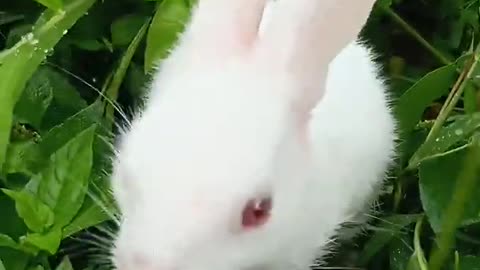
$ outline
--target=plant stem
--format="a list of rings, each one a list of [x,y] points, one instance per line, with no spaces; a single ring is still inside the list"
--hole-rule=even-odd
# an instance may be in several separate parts
[[[424,145],[431,143],[432,141],[436,139],[443,126],[449,115],[453,110],[461,97],[467,85],[471,80],[474,72],[479,61],[480,43],[479,43],[474,51],[473,56],[469,63],[465,65],[453,87],[448,96],[430,130],[423,144],[419,149]],[[419,162],[413,160],[417,153],[415,153],[410,159],[407,166],[406,170],[413,170],[418,166]]]
[[[465,66],[465,69],[461,73],[459,77],[442,108],[429,133],[426,139],[425,143],[435,138],[443,125],[448,116],[454,108],[461,97],[464,90],[467,84],[471,79],[479,60],[478,55],[480,52],[480,42],[476,48],[473,55],[470,65]]]
[[[388,15],[409,34],[414,38],[421,44],[439,60],[442,64],[447,65],[453,63],[438,50],[434,47],[426,40],[411,26],[402,18],[394,11],[389,7],[385,5],[380,6],[383,8],[384,12]]]
[[[421,247],[420,238],[420,232],[422,227],[423,221],[424,216],[420,216],[418,220],[415,227],[414,236],[414,247],[415,253],[420,270],[428,270],[424,253]]]

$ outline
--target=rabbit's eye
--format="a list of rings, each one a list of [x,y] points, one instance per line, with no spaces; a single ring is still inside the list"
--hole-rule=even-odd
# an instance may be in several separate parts
[[[266,223],[270,217],[270,213],[272,206],[272,199],[269,197],[265,198],[255,199],[248,201],[243,210],[242,217],[242,223],[243,227],[248,229],[257,227],[262,225]]]

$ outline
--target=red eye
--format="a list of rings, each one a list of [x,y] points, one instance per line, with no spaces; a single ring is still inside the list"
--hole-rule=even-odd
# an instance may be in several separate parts
[[[271,198],[264,198],[260,199],[249,200],[242,213],[242,224],[244,228],[254,228],[263,225],[268,220],[272,206],[272,202]]]

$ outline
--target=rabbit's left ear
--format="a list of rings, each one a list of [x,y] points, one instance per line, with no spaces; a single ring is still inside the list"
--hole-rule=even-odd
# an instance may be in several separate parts
[[[193,10],[190,22],[184,34],[182,46],[189,53],[197,56],[199,55],[206,61],[233,55],[240,54],[251,48],[257,39],[259,26],[265,5],[268,0],[197,0],[197,5]]]
[[[366,22],[376,0],[277,0],[273,5],[267,25],[262,26],[262,32],[259,43],[259,48],[266,55],[266,59],[275,59],[276,65],[281,66],[291,74],[297,83],[298,93],[295,93],[299,99],[297,105],[303,113],[308,113],[322,97],[329,64],[349,43],[355,40]],[[345,78],[348,79],[348,73]]]

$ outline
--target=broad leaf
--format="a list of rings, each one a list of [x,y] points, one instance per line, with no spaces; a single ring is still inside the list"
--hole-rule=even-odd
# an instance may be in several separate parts
[[[44,115],[51,103],[53,98],[53,92],[48,77],[40,68],[39,72],[36,72],[29,81],[15,107],[14,113],[16,120],[22,123],[27,123],[39,129]]]
[[[462,171],[465,162],[466,154],[470,149],[466,148],[441,156],[431,159],[426,160],[422,162],[419,168],[419,175],[420,179],[419,184],[420,192],[420,196],[424,210],[428,217],[429,223],[435,232],[440,232],[445,216],[445,211],[451,202],[453,193],[456,189],[458,177]],[[480,200],[469,200],[466,204],[460,225],[468,225],[480,221]],[[476,198],[480,197],[480,185],[477,184],[474,189],[472,198]],[[480,181],[480,171],[476,176]]]
[[[82,207],[79,211],[77,215],[68,226],[65,227],[63,231],[63,237],[66,238],[82,230],[98,225],[103,222],[118,216],[118,208],[110,188],[110,178],[103,173],[100,175],[93,174],[90,180],[90,189]]]
[[[1,259],[6,270],[25,270],[31,259],[31,255],[24,252],[9,248],[6,248],[0,247],[0,259]]]
[[[451,124],[446,127],[443,127],[439,133],[437,139],[431,141],[423,144],[411,158],[409,164],[410,167],[416,167],[419,163],[428,158],[434,156],[441,154],[448,150],[452,146],[468,138],[474,131],[480,127],[480,113],[476,113],[469,115],[464,115],[460,116]]]
[[[92,6],[95,0],[66,0],[62,13],[51,10],[45,11],[36,22],[32,32],[27,34],[16,45],[9,49],[0,53],[0,167],[2,167],[4,162],[10,134],[14,106],[21,95],[24,88],[27,82],[47,55],[47,54],[58,42],[63,37],[65,33],[77,20],[81,16]]]
[[[401,233],[402,229],[408,225],[414,222],[418,219],[419,215],[393,215],[393,216],[382,218],[382,221],[376,226],[376,230],[372,237],[366,243],[360,257],[360,264],[365,264],[379,251],[384,247],[391,241],[393,237]]]
[[[480,257],[476,256],[460,256],[459,265],[459,269],[464,270],[480,270]]]
[[[73,219],[71,223],[66,226],[63,231],[63,237],[65,238],[90,227],[95,226],[101,223],[110,219],[109,215],[104,211],[108,211],[110,209],[103,209],[99,204],[95,202],[89,197],[85,199],[84,204],[80,210],[77,216]]]
[[[413,247],[409,246],[411,243],[411,238],[408,233],[403,235],[399,235],[394,239],[391,242],[389,246],[389,254],[390,264],[391,270],[403,270],[407,269],[407,265],[412,254],[414,252]]]
[[[32,194],[26,191],[17,191],[2,189],[3,192],[15,201],[16,209],[19,215],[24,221],[30,230],[41,233],[53,225],[54,219],[54,214],[51,209],[36,197]]]
[[[45,268],[41,265],[35,265],[37,266],[32,266],[27,269],[29,270],[45,270]]]
[[[58,248],[59,248],[62,237],[62,232],[60,228],[54,228],[48,232],[42,234],[38,233],[28,234],[24,237],[21,238],[21,243],[26,246],[33,246],[39,250],[46,251],[53,255],[57,252]]]
[[[61,228],[68,224],[76,214],[81,207],[86,193],[92,165],[93,153],[92,145],[96,125],[87,129],[79,134],[56,152],[50,158],[49,165],[29,183],[29,189],[35,190],[38,198],[51,208],[55,214],[55,226]]]
[[[60,10],[63,6],[63,1],[61,0],[34,0],[40,3],[46,7],[53,10]]]
[[[15,201],[8,196],[2,192],[0,192],[0,206],[1,212],[0,221],[1,219],[0,226],[0,233],[4,234],[13,239],[17,239],[28,231],[28,227],[24,223],[21,217],[17,213],[15,205]]]
[[[56,270],[74,270],[69,258],[67,257],[69,256],[65,256],[61,262],[55,269]]]
[[[20,250],[19,244],[16,242],[10,237],[6,235],[2,234],[0,234],[0,247],[6,247],[14,249],[18,249]]]
[[[41,126],[42,130],[49,129],[65,121],[74,114],[87,107],[86,101],[82,99],[78,91],[69,81],[65,76],[56,71],[52,68],[48,67],[40,67],[36,73],[43,77],[47,81],[49,86],[52,90],[53,98],[52,103],[47,110]]]
[[[116,46],[126,46],[131,42],[147,19],[145,16],[137,14],[130,14],[119,18],[113,22],[111,26],[112,44]]]
[[[190,15],[190,8],[186,1],[168,0],[164,0],[159,5],[148,32],[147,39],[147,46],[145,52],[145,64],[144,68],[147,73],[155,66],[157,62],[165,58],[176,42],[180,33],[184,30],[184,25],[189,17]]]
[[[141,66],[131,61],[125,80],[125,84],[130,94],[136,99],[143,97],[146,91],[148,86],[146,82],[150,80],[149,74],[145,74]]]
[[[464,93],[464,107],[465,111],[467,114],[471,114],[476,112],[478,107],[477,102],[477,90],[475,86],[470,83],[468,83],[465,88]]]
[[[408,134],[420,120],[425,110],[432,102],[448,93],[450,88],[455,81],[457,73],[455,64],[444,66],[429,73],[417,82],[401,96],[395,108],[395,113],[399,122],[400,129],[404,134]]]
[[[6,160],[3,167],[3,172],[8,174],[19,173],[23,173],[27,175],[31,175],[31,171],[29,167],[29,161],[34,159],[34,157],[29,156],[29,152],[32,148],[36,148],[36,144],[34,139],[25,141],[11,142],[8,146],[7,151]]]
[[[15,148],[9,150],[8,160],[4,169],[4,172],[9,173],[18,173],[20,172],[29,175],[34,175],[40,172],[47,165],[51,155],[57,151],[74,137],[78,134],[87,129],[99,121],[102,110],[102,105],[100,102],[96,102],[71,117],[63,123],[53,128],[43,136],[38,144],[33,142],[32,141],[13,146]]]

